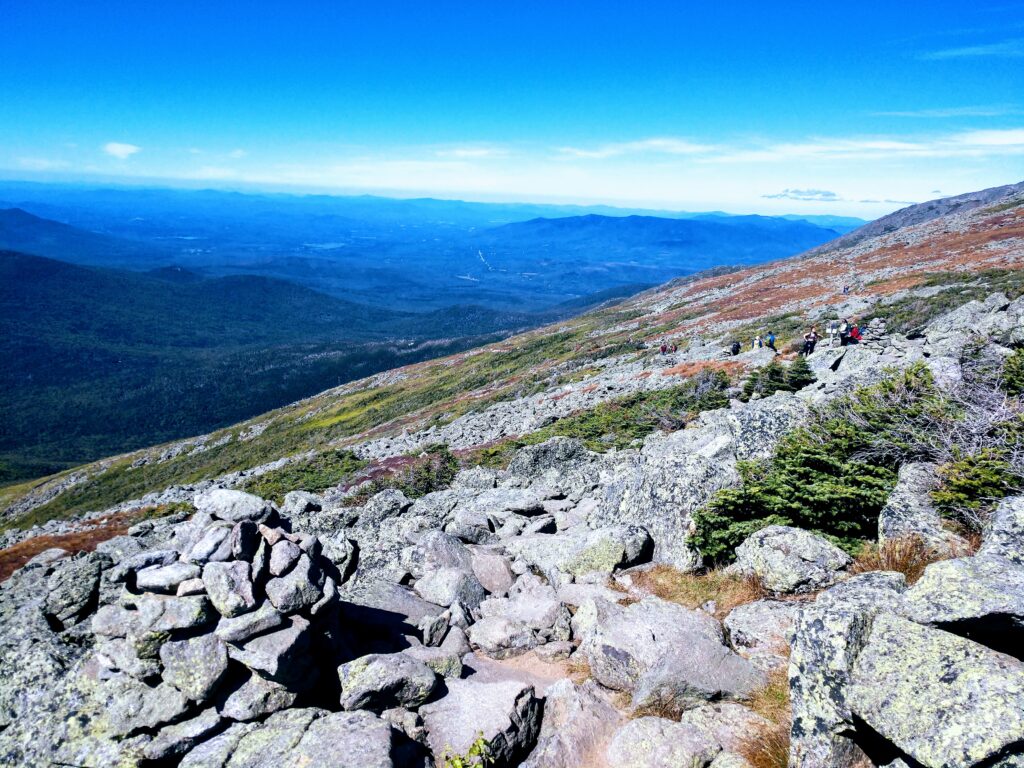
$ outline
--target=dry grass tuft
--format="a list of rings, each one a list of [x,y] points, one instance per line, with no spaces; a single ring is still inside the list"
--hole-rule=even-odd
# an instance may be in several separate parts
[[[894,571],[904,574],[908,584],[913,584],[921,578],[926,567],[932,563],[958,556],[968,552],[948,554],[937,552],[917,536],[910,536],[886,541],[881,545],[870,544],[864,547],[855,559],[850,570],[855,574],[877,571]]]
[[[771,722],[771,726],[766,727],[748,737],[739,752],[754,768],[787,768],[789,761],[791,714],[788,677],[785,670],[776,670],[770,674],[768,683],[765,687],[754,692],[746,703],[751,709]]]
[[[592,672],[588,662],[583,655],[579,653],[575,653],[569,659],[566,665],[567,676],[575,685],[580,685],[592,677]]]
[[[763,599],[767,594],[757,578],[728,574],[720,570],[713,570],[698,574],[685,573],[666,565],[658,565],[650,569],[638,573],[633,576],[635,586],[660,598],[692,608],[699,608],[712,600],[715,604],[715,615],[721,619],[737,606]]]

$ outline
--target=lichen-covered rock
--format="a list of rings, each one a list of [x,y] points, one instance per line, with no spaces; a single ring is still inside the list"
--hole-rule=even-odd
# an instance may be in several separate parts
[[[162,566],[152,566],[139,570],[136,574],[136,589],[150,591],[175,592],[181,583],[188,580],[195,579],[201,575],[201,567],[191,563],[180,562]]]
[[[841,579],[852,560],[847,554],[823,538],[807,531],[786,526],[772,525],[758,531],[747,538],[736,550],[735,568],[738,572],[756,576],[769,591],[782,594],[814,591],[831,585]]]
[[[108,732],[115,736],[126,736],[145,729],[153,729],[176,720],[185,713],[189,705],[189,700],[185,695],[169,684],[163,683],[155,687],[151,687],[130,677],[121,675],[104,683],[99,693],[106,719]]]
[[[799,606],[795,603],[775,600],[759,600],[734,608],[725,618],[723,623],[729,644],[737,653],[753,662],[759,668],[767,670],[780,668],[788,665],[789,639]]]
[[[569,640],[570,630],[569,626],[570,616],[566,607],[562,604],[553,588],[545,584],[529,584],[520,589],[515,589],[513,594],[506,598],[489,598],[480,603],[479,612],[482,617],[502,617],[523,625],[539,633],[542,638],[554,640]],[[517,585],[524,582],[525,576]]]
[[[1004,558],[1020,565],[1024,565],[1024,496],[1014,496],[1001,501],[993,514],[981,547],[978,552],[978,556],[993,555]]]
[[[898,612],[916,622],[950,629],[960,634],[978,632],[984,635],[1007,633],[1024,633],[1024,567],[992,555],[941,561],[928,566],[920,580],[904,593]]]
[[[257,496],[240,491],[220,488],[216,488],[196,494],[193,498],[193,505],[199,512],[208,514],[217,519],[233,523],[247,520],[259,522],[269,517],[274,511],[271,505]]]
[[[367,655],[341,665],[338,670],[341,687],[340,705],[346,710],[367,709],[379,712],[396,706],[414,708],[426,701],[435,690],[437,679],[435,671],[406,653]]]
[[[793,632],[789,671],[792,718],[790,761],[791,768],[819,768],[823,766],[846,766],[863,757],[862,751],[850,737],[854,730],[853,714],[847,701],[847,692],[854,661],[866,641],[871,619],[876,613],[896,604],[906,584],[902,574],[869,573],[856,576],[821,593],[814,602],[800,609]]]
[[[943,527],[941,517],[931,499],[931,492],[940,484],[935,465],[927,463],[907,463],[900,469],[898,480],[878,517],[878,537],[880,543],[910,537],[917,537],[935,552],[948,553],[966,549],[966,543]]]
[[[502,659],[520,655],[535,647],[538,643],[536,633],[524,623],[505,616],[493,616],[480,619],[469,628],[469,640],[472,646],[491,658]]]
[[[224,768],[235,748],[243,736],[256,728],[256,724],[236,723],[220,733],[194,747],[184,756],[179,764],[179,768]]]
[[[578,686],[565,678],[550,686],[546,691],[543,720],[537,744],[521,768],[573,768],[600,763],[608,741],[623,722],[623,716],[607,701],[592,680]]]
[[[691,610],[655,597],[647,597],[639,602],[626,607],[604,604],[596,608],[598,613],[588,619],[581,607],[574,620],[574,628],[583,638],[580,651],[588,661],[594,679],[609,688],[632,693],[635,708],[664,702],[685,706],[725,695],[742,695],[764,683],[764,676],[748,662],[724,645],[721,627],[716,620],[702,611]]]
[[[459,678],[464,670],[461,658],[464,653],[469,651],[468,647],[460,654],[461,648],[457,650],[450,648],[419,646],[413,646],[401,652],[424,664],[438,675],[445,678]]]
[[[56,566],[47,583],[47,594],[45,602],[45,613],[64,626],[69,626],[83,619],[94,606],[97,597],[102,566],[106,557],[102,555],[92,554],[72,559],[60,561]]]
[[[756,739],[759,732],[763,732],[774,727],[770,721],[741,704],[730,702],[715,702],[682,712],[679,722],[692,726],[711,737],[725,749],[734,752],[740,752],[750,740]]]
[[[807,410],[807,405],[793,394],[779,393],[771,397],[733,409],[721,409],[702,413],[688,429],[648,437],[638,455],[621,459],[602,486],[603,500],[592,518],[592,525],[632,523],[644,527],[655,541],[653,559],[689,572],[700,565],[701,557],[688,543],[692,525],[692,513],[707,503],[717,491],[738,482],[736,460],[760,458],[769,455],[777,440],[803,419]]]
[[[281,768],[302,768],[306,766],[327,766],[337,762],[340,756],[344,756],[345,763],[360,768],[394,768],[392,731],[389,724],[367,712],[338,712],[324,715],[311,723],[298,743],[283,756],[280,762],[273,764]]]
[[[509,559],[504,555],[483,547],[476,546],[471,549],[471,569],[488,593],[495,596],[505,596],[515,580]]]
[[[187,752],[196,744],[214,733],[220,725],[222,719],[214,708],[208,708],[193,718],[161,728],[143,751],[146,758],[152,760],[165,760],[182,755]]]
[[[275,577],[284,575],[299,559],[301,552],[297,544],[287,539],[283,539],[272,545],[269,561],[269,573]]]
[[[225,717],[235,721],[248,721],[264,717],[293,705],[297,697],[296,693],[282,685],[266,679],[258,674],[252,673],[236,688],[228,694],[220,708],[220,713]]]
[[[164,681],[172,685],[194,701],[205,701],[211,694],[227,670],[228,659],[226,646],[222,640],[213,634],[204,634],[196,637],[178,641],[170,641],[161,646],[159,653],[163,668],[162,676]]]
[[[296,682],[301,679],[308,668],[307,652],[311,640],[309,621],[300,616],[291,616],[282,628],[252,638],[240,644],[229,644],[228,649],[229,657],[238,661],[250,668],[261,672],[271,679],[286,684]]]
[[[621,727],[613,737],[606,751],[606,758],[609,768],[691,768],[703,768],[711,763],[722,749],[714,739],[692,726],[657,717],[642,717],[630,721]]]
[[[1024,665],[1017,660],[941,630],[924,627],[897,616],[883,613],[875,618],[866,644],[856,659],[847,696],[853,712],[902,751],[926,766],[968,768],[1002,754],[1004,749],[1024,742]]]
[[[440,700],[423,706],[420,711],[427,733],[427,741],[434,755],[441,755],[449,748],[454,754],[464,755],[480,736],[485,742],[497,768],[509,768],[518,764],[534,746],[541,726],[542,702],[536,696],[533,686],[514,680],[491,682],[477,681],[472,678],[447,681],[448,693]]]
[[[186,559],[194,563],[223,562],[229,560],[232,554],[231,535],[232,527],[230,523],[223,521],[213,523],[199,533],[198,537],[191,545],[185,554]]]
[[[612,525],[595,529],[575,528],[563,533],[522,535],[509,540],[504,544],[508,552],[541,572],[553,586],[562,585],[589,574],[609,574],[618,568],[627,567],[650,559],[651,540],[647,530],[639,526]]]
[[[210,562],[203,567],[203,582],[210,600],[221,615],[227,617],[233,617],[252,610],[256,605],[249,563],[242,561]]]
[[[696,706],[703,702],[727,698],[744,698],[767,683],[767,676],[745,659],[720,642],[712,642],[699,636],[690,645],[678,644],[665,647],[661,656],[643,675],[633,693],[633,707],[641,709],[663,705],[679,708]]]
[[[140,680],[154,677],[160,674],[161,666],[159,662],[154,659],[143,659],[138,656],[132,645],[122,638],[106,638],[96,643],[95,651],[97,660],[102,667],[111,671],[119,671]]]
[[[240,643],[256,635],[281,626],[285,621],[285,616],[266,600],[256,609],[235,617],[221,617],[214,631],[218,637],[227,642]]]
[[[472,570],[472,557],[469,550],[458,538],[439,530],[431,530],[422,534],[416,544],[403,550],[401,560],[403,566],[416,578],[420,578],[428,572],[444,568],[452,568],[465,571]]]
[[[446,567],[428,572],[413,585],[416,593],[425,600],[440,606],[450,606],[456,604],[470,610],[476,610],[485,596],[484,588],[470,569],[464,569]]]
[[[282,613],[294,613],[312,605],[322,598],[322,588],[325,582],[325,576],[323,572],[307,554],[301,554],[291,569],[285,575],[270,579],[265,586],[267,597],[271,604]],[[275,552],[283,542],[274,547]]]

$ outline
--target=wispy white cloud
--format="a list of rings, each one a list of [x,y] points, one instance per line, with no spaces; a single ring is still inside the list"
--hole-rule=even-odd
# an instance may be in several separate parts
[[[39,171],[47,171],[58,170],[68,168],[70,164],[66,161],[53,159],[42,157],[19,157],[17,161],[18,166],[26,170]]]
[[[606,144],[593,148],[581,148],[568,146],[559,148],[560,153],[574,157],[589,159],[601,159],[630,154],[650,153],[655,154],[682,155],[696,155],[709,153],[717,148],[713,145],[696,143],[683,138],[661,137],[655,137],[641,140]]]
[[[104,152],[116,158],[124,160],[141,151],[141,147],[133,144],[118,142],[109,142],[102,147]]]
[[[238,148],[231,151],[228,156],[233,159],[239,159],[245,157],[247,154],[246,150]]]
[[[755,148],[737,147],[699,159],[703,162],[740,163],[789,162],[804,160],[837,161],[857,161],[911,158],[985,157],[1024,154],[1024,129],[995,129],[969,131],[917,139],[894,139],[882,137],[820,138],[799,142],[771,144]]]
[[[925,60],[942,60],[989,57],[1000,58],[1024,58],[1024,38],[1017,38],[999,42],[969,46],[949,48],[920,53],[918,58]]]
[[[994,105],[992,106],[968,106],[898,111],[880,111],[869,113],[873,116],[880,117],[919,118],[941,118],[976,117],[998,117],[1024,114],[1024,110],[1019,107],[1010,105]]]
[[[834,191],[818,189],[791,189],[787,188],[778,193],[768,194],[761,195],[766,199],[786,199],[804,201],[835,202],[841,200],[838,194]]]

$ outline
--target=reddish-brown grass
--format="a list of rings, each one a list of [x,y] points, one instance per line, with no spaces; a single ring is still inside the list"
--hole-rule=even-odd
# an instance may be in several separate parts
[[[787,671],[783,669],[771,672],[767,685],[752,694],[746,703],[752,710],[768,720],[771,724],[750,735],[740,749],[740,754],[755,768],[787,768],[789,759],[790,733],[792,719]]]
[[[869,545],[864,547],[855,559],[850,569],[853,574],[877,571],[894,571],[904,574],[908,584],[913,584],[921,578],[926,567],[932,563],[951,558],[970,554],[969,547],[963,552],[944,553],[928,546],[919,536],[909,536],[901,538],[888,540],[881,545]]]
[[[16,570],[22,567],[31,559],[45,550],[53,548],[61,548],[73,553],[93,551],[99,543],[123,534],[134,522],[152,512],[152,508],[143,508],[119,513],[96,521],[96,525],[84,530],[60,535],[40,535],[18,543],[0,551],[0,581],[6,580]]]
[[[722,618],[736,607],[765,597],[766,593],[757,579],[728,574],[718,570],[712,570],[701,574],[685,573],[667,565],[657,565],[633,575],[633,583],[637,590],[692,608],[699,608],[712,600],[715,604],[715,615]]]

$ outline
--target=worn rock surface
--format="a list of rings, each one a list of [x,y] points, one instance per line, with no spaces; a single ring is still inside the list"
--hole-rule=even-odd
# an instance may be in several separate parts
[[[973,766],[1024,743],[1024,663],[952,634],[921,626],[891,614],[881,614],[875,618],[869,636],[854,665],[848,697],[851,710],[909,756],[926,765]]]
[[[849,555],[821,537],[800,529],[784,526],[772,525],[754,533],[737,548],[735,568],[738,572],[757,576],[767,590],[777,593],[797,593],[817,590],[832,585],[843,577],[843,572],[852,561]]]

